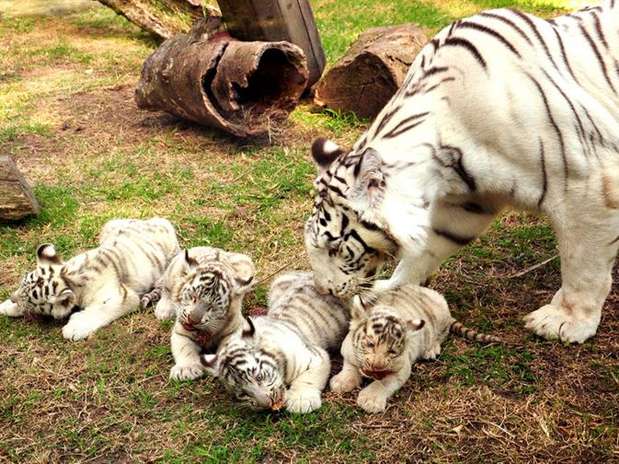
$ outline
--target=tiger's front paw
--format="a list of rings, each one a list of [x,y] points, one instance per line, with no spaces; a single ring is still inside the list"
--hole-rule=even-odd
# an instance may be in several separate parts
[[[441,351],[441,347],[440,343],[437,343],[431,347],[422,354],[422,358],[426,360],[434,360],[440,355]]]
[[[286,409],[293,413],[308,413],[321,407],[321,394],[320,390],[314,389],[300,389],[298,390],[288,390],[286,397]]]
[[[90,320],[87,314],[83,313],[77,313],[72,316],[67,324],[63,327],[62,332],[64,338],[68,340],[75,341],[86,339],[99,328],[99,325]]]
[[[367,412],[370,413],[377,413],[382,412],[386,409],[387,399],[381,384],[379,389],[376,386],[376,381],[362,390],[359,394],[357,400],[357,405]]]
[[[203,376],[204,372],[202,365],[198,364],[193,364],[189,365],[176,365],[171,368],[170,375],[170,379],[182,381],[187,380],[193,380]]]
[[[176,318],[176,312],[174,306],[165,303],[162,299],[156,306],[154,312],[155,315],[158,320],[168,320]]]
[[[537,310],[530,313],[524,317],[525,327],[536,334],[549,340],[558,339],[563,342],[572,343],[582,343],[591,337],[595,335],[600,319],[599,313],[588,317],[579,318],[575,315],[581,313],[574,308],[569,311],[561,306],[556,306],[553,304],[548,304]]]
[[[11,317],[15,317],[22,316],[23,312],[19,310],[18,305],[9,299],[4,302],[0,304],[0,315],[5,315]]]
[[[330,379],[330,387],[333,392],[338,393],[346,393],[351,391],[356,388],[360,385],[360,377],[352,375],[346,372],[341,372]]]

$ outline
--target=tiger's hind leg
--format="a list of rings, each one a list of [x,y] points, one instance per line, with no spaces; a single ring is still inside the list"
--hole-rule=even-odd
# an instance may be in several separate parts
[[[562,286],[550,303],[525,316],[526,327],[538,335],[548,339],[557,339],[570,343],[582,343],[596,333],[601,317],[601,310],[612,285],[612,270],[619,246],[619,214],[613,210],[590,208],[587,212],[574,206],[571,214],[566,214],[554,221],[554,227],[559,243],[561,262]]]
[[[107,291],[101,291],[95,303],[72,315],[67,324],[63,327],[62,332],[65,339],[75,341],[87,338],[99,329],[108,325],[115,320],[125,315],[138,308],[140,300],[139,295],[134,291],[123,286],[122,287]]]

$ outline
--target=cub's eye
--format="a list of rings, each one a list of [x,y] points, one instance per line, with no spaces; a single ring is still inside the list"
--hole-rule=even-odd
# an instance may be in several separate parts
[[[369,348],[373,348],[375,347],[375,343],[370,341],[369,340],[366,344],[367,347]]]
[[[388,354],[393,355],[391,356],[395,356],[397,353],[397,351],[393,349],[389,349],[391,350],[388,350]]]

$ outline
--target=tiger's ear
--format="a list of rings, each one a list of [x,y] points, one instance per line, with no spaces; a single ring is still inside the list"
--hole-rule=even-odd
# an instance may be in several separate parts
[[[252,260],[249,256],[239,253],[226,253],[226,261],[233,270],[234,287],[233,292],[238,295],[243,294],[250,290],[253,285],[256,272],[255,266]]]
[[[357,195],[363,195],[367,197],[368,207],[373,208],[379,206],[383,199],[386,185],[385,176],[383,172],[383,162],[379,152],[372,148],[368,148],[363,152],[361,164],[357,177]]]
[[[61,291],[59,295],[50,297],[50,302],[53,304],[63,304],[66,306],[75,299],[75,295],[73,291],[69,288],[65,288],[65,289]]]
[[[328,139],[320,137],[313,142],[311,149],[312,156],[320,171],[325,171],[335,159],[343,153],[343,150],[334,142]]]
[[[218,373],[218,368],[217,364],[218,360],[217,354],[202,354],[200,357],[200,362],[204,367],[206,372],[215,377],[217,377]]]
[[[242,334],[241,333],[242,338],[249,338],[249,339],[253,338],[253,337],[255,333],[255,327],[251,317],[248,317],[244,319],[248,322],[249,328],[247,329],[243,329]]]
[[[365,319],[369,311],[369,306],[365,303],[360,295],[355,295],[352,299],[350,308],[351,314],[351,320],[355,321],[359,321]]]
[[[197,260],[191,257],[190,257],[188,249],[185,249],[184,254],[185,259],[185,263],[191,268],[193,268],[197,266],[198,264]]]
[[[407,320],[406,322],[406,326],[410,331],[415,332],[421,330],[425,325],[425,321],[422,319],[417,319],[413,320]]]
[[[61,258],[57,253],[54,246],[51,244],[43,244],[38,247],[37,252],[37,265],[49,265],[53,264],[55,265],[59,265],[63,262]]]

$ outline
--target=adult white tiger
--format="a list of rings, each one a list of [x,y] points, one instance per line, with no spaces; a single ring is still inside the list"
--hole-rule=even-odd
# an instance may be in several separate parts
[[[104,225],[99,238],[99,247],[80,254],[65,262],[58,255],[53,245],[47,244],[40,246],[37,251],[37,268],[24,277],[19,287],[10,299],[0,305],[0,314],[15,317],[31,314],[41,314],[61,319],[71,316],[62,331],[65,338],[72,340],[79,340],[87,337],[99,329],[138,307],[140,295],[151,290],[166,268],[171,258],[179,252],[179,246],[174,228],[167,219],[154,218],[149,220],[118,219],[110,221]],[[72,314],[75,307],[81,307],[81,311]]]
[[[613,2],[547,21],[518,11],[504,9],[488,11],[447,26],[422,49],[410,69],[404,84],[348,154],[331,142],[318,139],[311,149],[320,169],[314,210],[304,229],[306,246],[318,286],[338,296],[350,296],[369,283],[387,255],[396,255],[400,262],[389,280],[375,282],[376,290],[423,282],[442,260],[480,235],[503,208],[508,206],[542,212],[550,217],[559,242],[563,284],[550,303],[526,316],[526,326],[541,336],[580,343],[595,334],[612,281],[611,272],[619,245],[619,9]]]

